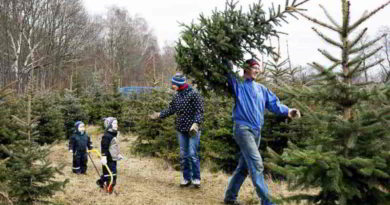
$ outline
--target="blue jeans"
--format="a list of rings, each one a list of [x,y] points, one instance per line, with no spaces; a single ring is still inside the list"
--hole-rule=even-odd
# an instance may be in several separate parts
[[[195,136],[189,136],[191,135],[187,132],[177,132],[177,138],[179,143],[180,149],[180,164],[181,170],[183,174],[184,179],[188,180],[189,181],[192,179],[201,179],[200,176],[200,163],[199,159],[198,154],[197,154],[200,141],[200,131],[195,134]]]
[[[234,138],[236,142],[240,148],[240,156],[238,165],[232,176],[229,179],[228,185],[225,192],[224,201],[233,201],[237,200],[238,193],[241,187],[249,172],[252,182],[255,187],[257,194],[262,200],[262,205],[272,205],[269,198],[269,193],[267,184],[265,182],[263,172],[264,168],[262,158],[258,149],[260,145],[261,135],[261,129],[253,129],[247,126],[235,123],[233,130]]]

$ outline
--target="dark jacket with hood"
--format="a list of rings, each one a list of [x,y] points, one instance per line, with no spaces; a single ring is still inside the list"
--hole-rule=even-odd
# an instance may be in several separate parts
[[[77,131],[71,136],[69,144],[69,150],[72,150],[73,152],[74,153],[79,152],[79,153],[88,151],[87,150],[87,147],[89,151],[90,150],[93,148],[92,143],[90,137],[85,133],[87,132],[81,133],[78,131]]]
[[[117,161],[119,158],[120,151],[119,146],[118,132],[116,131],[112,131],[106,130],[104,133],[104,134],[101,141],[101,148],[102,156],[106,156],[107,157],[107,161]]]

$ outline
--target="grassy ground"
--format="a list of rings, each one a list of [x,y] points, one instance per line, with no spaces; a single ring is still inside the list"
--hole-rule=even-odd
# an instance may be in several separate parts
[[[108,194],[101,191],[94,182],[99,178],[91,162],[88,162],[88,169],[86,175],[76,175],[71,173],[72,157],[67,148],[67,143],[62,143],[54,146],[50,158],[54,164],[65,163],[64,175],[57,177],[61,179],[69,178],[71,182],[66,185],[65,192],[59,192],[50,200],[60,204],[73,205],[77,204],[84,205],[122,205],[126,204],[149,205],[204,205],[223,204],[223,195],[229,176],[223,173],[211,173],[204,167],[201,174],[202,178],[201,188],[197,189],[192,187],[180,188],[179,185],[181,173],[175,170],[167,163],[160,159],[154,158],[143,158],[133,155],[129,151],[129,147],[137,137],[128,135],[126,136],[121,136],[121,152],[126,158],[119,162],[117,185],[115,188],[117,194]],[[259,204],[259,200],[249,179],[247,179],[240,190],[239,199],[242,203],[248,205]],[[289,195],[285,184],[268,181],[269,187],[274,194],[280,194]],[[86,130],[91,137],[95,147],[99,148],[101,133],[97,127],[90,126]],[[96,156],[93,156],[94,161],[101,173],[101,168],[99,160]]]

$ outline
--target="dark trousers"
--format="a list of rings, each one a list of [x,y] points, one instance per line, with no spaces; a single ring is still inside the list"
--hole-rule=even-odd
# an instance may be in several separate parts
[[[86,152],[82,152],[76,151],[75,152],[73,155],[73,165],[72,169],[73,173],[82,174],[86,173],[87,169],[87,167],[88,157]]]
[[[107,160],[107,165],[109,168],[111,172],[113,177],[112,186],[113,188],[116,184],[117,174],[117,161],[113,161],[109,160],[108,162]],[[100,180],[105,184],[108,186],[109,185],[111,180],[110,175],[106,167],[104,166],[102,166],[103,171],[103,175],[102,175]]]

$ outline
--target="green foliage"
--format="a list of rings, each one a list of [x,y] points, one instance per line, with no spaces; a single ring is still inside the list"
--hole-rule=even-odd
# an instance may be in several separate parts
[[[255,52],[266,53],[272,53],[272,47],[265,44],[266,40],[273,36],[277,36],[278,32],[274,27],[280,25],[281,20],[286,22],[286,15],[289,14],[293,16],[299,6],[309,1],[305,0],[299,3],[294,0],[290,5],[287,0],[284,8],[278,7],[272,7],[268,15],[263,9],[260,1],[251,5],[248,12],[243,12],[241,8],[237,8],[237,2],[226,2],[226,6],[224,11],[213,10],[211,17],[207,17],[200,15],[198,23],[192,23],[189,25],[182,25],[184,29],[178,42],[176,48],[177,53],[175,57],[180,70],[185,74],[193,78],[194,82],[200,90],[207,94],[207,91],[211,89],[220,93],[224,91],[226,79],[225,74],[232,71],[221,63],[225,59],[229,60],[236,65],[244,65],[245,55],[248,54],[256,58]]]
[[[378,61],[366,66],[361,62],[376,52],[361,57],[358,51],[371,46],[376,39],[362,45],[356,44],[364,35],[366,28],[357,35],[352,35],[353,31],[363,22],[382,8],[387,5],[390,1],[373,11],[363,16],[354,23],[350,23],[350,1],[342,0],[343,17],[341,26],[324,10],[332,25],[327,24],[302,14],[306,18],[322,26],[338,33],[340,37],[340,42],[327,37],[316,29],[313,30],[327,42],[338,47],[341,51],[341,57],[332,56],[329,52],[322,50],[319,51],[333,63],[328,67],[313,62],[312,66],[319,72],[315,80],[310,87],[288,87],[285,91],[295,97],[294,101],[304,114],[302,121],[311,129],[316,131],[303,133],[305,142],[299,146],[294,142],[290,141],[282,154],[278,154],[269,148],[270,157],[268,165],[272,170],[287,177],[292,189],[311,188],[319,189],[318,194],[300,194],[284,198],[288,201],[297,201],[306,200],[310,203],[322,205],[377,204],[388,204],[390,197],[389,191],[390,169],[390,133],[388,128],[390,123],[390,89],[388,85],[368,86],[354,83],[354,79],[366,70],[379,63]]]
[[[28,91],[25,98],[26,110],[25,112],[18,113],[19,117],[14,115],[13,116],[14,123],[19,126],[18,133],[20,136],[18,140],[14,140],[10,145],[1,145],[0,150],[8,155],[8,159],[0,164],[1,173],[0,174],[0,182],[5,186],[9,196],[19,204],[33,204],[44,197],[50,197],[54,195],[56,191],[63,190],[64,186],[69,180],[59,181],[54,180],[57,174],[61,174],[60,170],[64,167],[53,167],[47,157],[49,154],[49,147],[43,147],[34,141],[40,137],[36,130],[38,118],[34,116],[32,109],[33,95],[32,83],[28,86]]]
[[[65,91],[63,98],[62,98],[60,103],[61,107],[61,112],[63,116],[64,122],[64,126],[65,130],[66,138],[67,139],[71,136],[74,131],[74,125],[76,121],[79,121],[88,122],[88,116],[86,112],[79,99],[70,91]]]
[[[0,99],[5,101],[0,106],[0,144],[7,145],[18,139],[17,128],[17,126],[12,121],[12,117],[18,109],[19,104],[15,101],[11,101],[7,98],[2,98]],[[0,151],[0,159],[2,159],[7,156],[4,152]]]
[[[178,144],[176,138],[176,132],[174,126],[174,121],[172,117],[162,120],[149,120],[148,115],[154,112],[158,112],[168,107],[168,105],[171,99],[172,95],[168,94],[163,91],[154,91],[139,95],[131,100],[133,109],[131,113],[133,119],[136,119],[133,131],[139,135],[139,136],[134,147],[136,152],[143,153],[164,158],[173,162],[178,162],[179,155],[178,148]]]
[[[26,140],[19,140],[6,148],[2,145],[2,150],[8,153],[10,157],[6,164],[6,168],[0,175],[2,175],[0,178],[2,183],[6,184],[9,195],[13,198],[17,199],[18,204],[33,204],[34,201],[38,201],[43,198],[53,196],[58,191],[63,189],[68,180],[60,181],[55,181],[56,174],[61,174],[60,170],[62,170],[64,166],[57,167],[53,167],[51,163],[46,158],[49,154],[49,148],[40,146],[37,143]]]
[[[65,135],[63,115],[61,111],[61,107],[58,103],[58,96],[54,93],[52,94],[45,94],[40,96],[36,96],[36,100],[34,101],[33,108],[35,114],[41,117],[38,119],[37,130],[39,133],[39,138],[35,141],[42,145],[46,143],[51,144],[58,140],[63,140]]]

